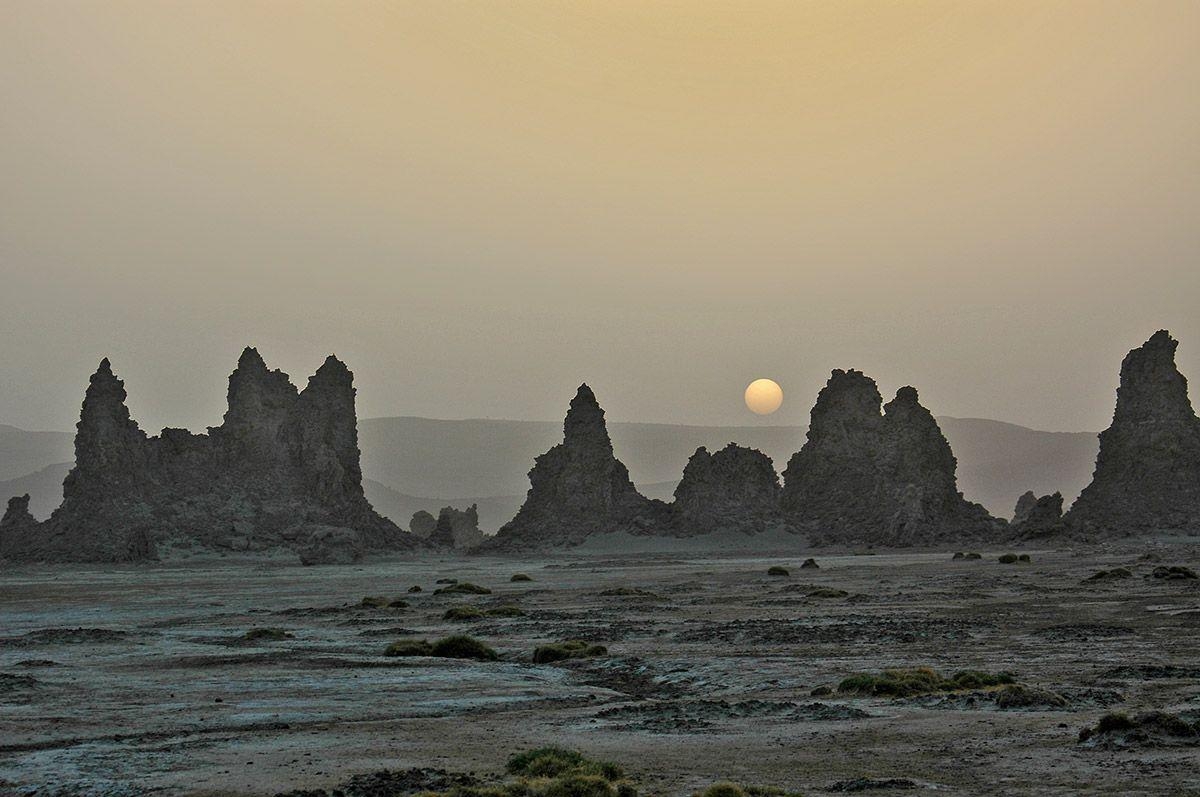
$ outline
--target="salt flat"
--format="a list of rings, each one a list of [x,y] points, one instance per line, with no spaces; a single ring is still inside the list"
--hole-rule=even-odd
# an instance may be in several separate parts
[[[770,556],[597,552],[528,559],[446,557],[310,568],[266,560],[179,562],[137,567],[25,567],[0,574],[0,783],[16,794],[268,794],[298,788],[330,788],[354,774],[377,769],[434,766],[457,771],[494,772],[513,752],[550,743],[570,746],[623,764],[646,794],[685,794],[722,778],[814,793],[853,777],[902,777],[938,794],[1174,794],[1200,788],[1200,747],[1106,749],[1079,744],[1077,731],[1110,711],[1167,710],[1195,720],[1200,711],[1200,582],[1150,578],[1156,564],[1197,564],[1197,546],[1186,544],[1032,552],[1030,564],[1004,565],[992,549],[975,561],[952,561],[949,552],[821,556],[819,569],[799,569],[807,553]],[[1012,671],[1021,683],[1059,693],[1065,705],[1005,710],[976,692],[896,699],[838,694],[836,687],[845,676],[895,666]],[[499,651],[497,662],[382,656],[390,641],[468,633]],[[607,646],[605,657],[534,665],[534,646],[574,637]],[[462,604],[519,606],[526,615],[449,623],[442,613]],[[442,577],[491,588],[488,595],[432,594]],[[240,637],[253,628],[283,628],[292,638],[249,643]],[[1084,582],[1093,572],[1119,566],[1133,571],[1125,580]],[[408,608],[371,608],[358,605],[368,595],[404,599]],[[772,564],[788,568],[789,576],[767,576]],[[528,573],[532,582],[509,582],[513,573]]]

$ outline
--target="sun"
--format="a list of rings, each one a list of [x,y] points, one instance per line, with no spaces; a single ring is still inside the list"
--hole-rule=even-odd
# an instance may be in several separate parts
[[[768,415],[774,412],[781,406],[783,399],[783,391],[775,381],[765,378],[755,380],[748,385],[744,394],[746,406],[753,412],[760,415]]]

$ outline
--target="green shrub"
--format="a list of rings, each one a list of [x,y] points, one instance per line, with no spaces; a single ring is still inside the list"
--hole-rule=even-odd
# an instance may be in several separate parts
[[[428,641],[423,639],[406,639],[404,640],[399,640],[388,645],[384,652],[385,656],[399,657],[406,656],[432,656],[432,648]]]
[[[950,680],[956,689],[979,689],[1012,684],[1016,683],[1014,675],[1008,672],[992,673],[973,670],[963,670],[955,673]]]
[[[510,578],[510,582],[530,582],[534,580],[528,575],[523,573],[515,573]]]
[[[491,594],[492,590],[469,582],[461,582],[437,589],[434,594]]]
[[[589,760],[580,751],[551,746],[519,753],[509,758],[505,768],[509,774],[526,777],[558,778],[568,774],[597,775],[609,781],[619,780],[625,776],[623,770],[613,763]]]
[[[451,658],[471,659],[485,661],[493,661],[499,658],[497,653],[487,645],[469,636],[461,635],[456,635],[437,640],[431,647],[431,655],[438,657]]]
[[[477,620],[484,618],[484,614],[479,608],[469,605],[450,607],[443,615],[444,620],[459,622]]]
[[[601,645],[593,645],[581,640],[567,640],[562,642],[540,646],[535,649],[533,656],[534,663],[550,663],[570,659],[602,656],[607,654],[607,648]]]
[[[423,591],[422,587],[419,585],[414,585],[408,589],[408,593],[419,593]]]
[[[1032,560],[1029,554],[1020,554],[1018,557],[1018,561],[1022,563],[1028,563]]]
[[[276,628],[256,628],[245,632],[241,638],[245,641],[278,641],[294,638],[294,635],[282,629]]]
[[[544,791],[544,797],[617,797],[617,791],[609,780],[599,775],[585,774],[568,774],[556,779],[549,784]]]
[[[1008,553],[1010,554],[1004,554],[999,557],[998,561],[1003,564],[1012,564],[1017,562],[1018,558],[1016,554]]]
[[[746,791],[740,786],[731,782],[720,782],[712,785],[701,792],[697,793],[696,797],[748,797]]]
[[[387,607],[390,608],[408,608],[409,606],[408,602],[402,599],[396,598],[388,602]]]
[[[770,566],[767,571],[767,575],[770,576],[786,577],[790,575],[789,571],[785,568],[781,566]]]
[[[982,554],[975,552],[968,552],[964,555],[964,559],[969,560],[982,560]]]

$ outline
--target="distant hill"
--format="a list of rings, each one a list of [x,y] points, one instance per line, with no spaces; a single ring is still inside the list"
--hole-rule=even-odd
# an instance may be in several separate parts
[[[9,498],[25,494],[31,495],[29,511],[39,520],[45,520],[62,501],[62,486],[64,478],[72,467],[72,463],[56,463],[29,474],[12,479],[0,481],[0,514],[2,514]]]
[[[74,461],[74,434],[63,432],[31,432],[0,423],[0,481],[12,479],[30,474],[51,464]]]
[[[561,440],[561,423],[494,420],[437,420],[409,417],[363,419],[358,423],[366,494],[376,509],[404,527],[418,508],[435,514],[442,506],[478,503],[482,528],[492,532],[514,515],[528,488],[527,473],[535,457]],[[1095,434],[1044,432],[993,420],[944,417],[938,419],[957,457],[960,490],[998,516],[1009,517],[1018,496],[1029,488],[1040,494],[1061,490],[1069,504],[1090,479],[1098,446]],[[804,440],[805,428],[793,426],[716,427],[615,422],[609,426],[617,456],[624,461],[640,490],[648,496],[668,500],[688,458],[700,444],[716,450],[731,441],[765,451],[780,472]],[[58,504],[63,479],[73,456],[72,434],[53,432],[28,432],[0,425],[0,511],[10,496],[30,492],[32,512],[42,518]]]

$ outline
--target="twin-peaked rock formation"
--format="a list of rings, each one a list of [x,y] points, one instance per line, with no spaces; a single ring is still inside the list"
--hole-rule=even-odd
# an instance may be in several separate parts
[[[697,449],[684,468],[682,478],[675,490],[672,511],[671,533],[682,536],[724,531],[757,533],[781,526],[779,480],[771,459],[760,451],[731,444],[711,455],[704,446]]]
[[[1100,447],[1092,483],[1085,488],[1064,519],[1069,530],[1089,535],[1122,536],[1167,531],[1200,534],[1200,424],[1188,397],[1186,378],[1176,369],[1175,354],[1178,344],[1166,331],[1157,331],[1144,345],[1129,352],[1122,362],[1116,406],[1111,426],[1099,435]]]
[[[966,501],[956,487],[956,459],[931,413],[919,403],[916,389],[904,386],[880,412],[882,399],[874,381],[860,372],[835,370],[813,408],[806,442],[784,470],[783,511],[793,525],[809,534],[811,541],[823,543],[862,543],[889,546],[926,545],[993,536],[1004,526],[979,505]]]
[[[152,558],[166,546],[184,549],[252,551],[283,547],[295,550],[305,562],[354,561],[365,551],[411,549],[416,540],[374,511],[363,494],[351,371],[331,355],[299,392],[284,372],[268,370],[255,348],[246,348],[229,380],[228,409],[222,424],[203,435],[169,427],[156,437],[148,437],[129,416],[124,386],[105,359],[90,380],[77,428],[75,466],[64,482],[63,503],[44,524],[35,522],[17,498],[0,524],[0,558],[23,560],[88,561],[129,561]]]

